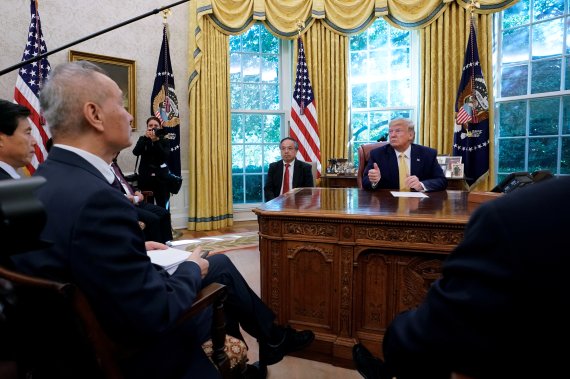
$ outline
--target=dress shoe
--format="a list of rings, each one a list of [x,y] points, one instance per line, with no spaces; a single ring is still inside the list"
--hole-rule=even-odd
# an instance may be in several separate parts
[[[283,336],[281,340],[278,344],[260,343],[259,354],[261,364],[270,365],[277,363],[282,360],[284,356],[292,352],[301,350],[313,342],[315,336],[313,332],[309,330],[301,331],[297,331],[288,326],[289,327],[283,328]]]
[[[262,364],[258,361],[252,364],[247,364],[245,372],[243,374],[242,378],[245,379],[266,379],[267,375],[267,366]]]
[[[352,350],[353,358],[354,363],[359,373],[366,379],[377,379],[381,378],[381,374],[383,362],[378,358],[374,357],[367,348],[363,345],[359,343],[355,345]]]

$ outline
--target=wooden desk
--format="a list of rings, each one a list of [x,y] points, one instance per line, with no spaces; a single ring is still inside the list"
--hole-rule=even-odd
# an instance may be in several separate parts
[[[356,175],[343,175],[329,174],[325,174],[321,176],[321,187],[334,188],[357,188],[358,186],[357,182]]]
[[[260,234],[261,296],[277,315],[279,324],[289,324],[298,329],[312,329],[316,335],[316,340],[310,347],[295,355],[352,368],[351,348],[358,341],[362,341],[374,354],[381,354],[381,343],[387,326],[397,313],[415,306],[423,299],[431,283],[440,276],[441,262],[463,238],[464,229],[472,210],[479,204],[467,202],[468,192],[448,191],[429,193],[429,198],[395,198],[387,191],[365,191],[353,188],[298,188],[253,210],[258,216]]]

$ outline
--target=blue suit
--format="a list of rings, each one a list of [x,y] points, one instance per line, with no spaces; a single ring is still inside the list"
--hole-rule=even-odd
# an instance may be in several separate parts
[[[424,185],[427,191],[441,191],[447,189],[447,180],[440,166],[437,161],[437,150],[422,145],[412,144],[410,158],[411,165],[410,170],[411,175],[415,175]],[[363,174],[362,183],[364,189],[372,189],[371,183],[368,177],[368,171],[373,168],[373,163],[377,163],[380,170],[381,177],[375,189],[400,189],[397,155],[392,145],[387,144],[372,150],[366,167]]]
[[[104,328],[114,339],[133,345],[152,339],[156,342],[148,346],[139,354],[123,364],[126,376],[135,378],[180,378],[195,377],[214,378],[220,375],[202,351],[200,345],[208,337],[211,323],[211,310],[205,312],[172,331],[175,322],[184,311],[190,307],[201,288],[214,281],[231,286],[226,306],[228,317],[228,332],[240,338],[237,321],[251,334],[259,338],[269,334],[274,315],[247,285],[231,261],[222,254],[209,258],[210,268],[207,276],[202,280],[199,266],[192,262],[183,262],[172,276],[152,265],[146,253],[143,233],[139,227],[135,208],[123,194],[112,187],[95,167],[73,152],[55,147],[50,152],[47,161],[40,166],[35,174],[47,178],[47,183],[38,190],[38,197],[46,209],[47,221],[41,239],[55,243],[45,250],[31,252],[12,257],[16,266],[21,271],[61,281],[72,281],[85,293]]]

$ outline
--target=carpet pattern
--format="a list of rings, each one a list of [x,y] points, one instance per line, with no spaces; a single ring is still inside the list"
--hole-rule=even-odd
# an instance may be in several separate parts
[[[188,240],[184,248],[187,251],[193,251],[197,246],[201,246],[205,250],[210,250],[212,254],[230,251],[231,250],[242,249],[250,247],[257,247],[259,244],[259,239],[258,232],[248,232],[244,233],[235,233],[217,236],[197,238],[196,239]]]

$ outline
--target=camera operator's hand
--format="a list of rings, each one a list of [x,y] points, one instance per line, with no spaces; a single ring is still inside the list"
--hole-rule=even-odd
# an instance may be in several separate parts
[[[156,134],[155,129],[147,129],[145,133],[145,136],[149,138],[154,142],[158,141],[159,139],[159,138]]]

